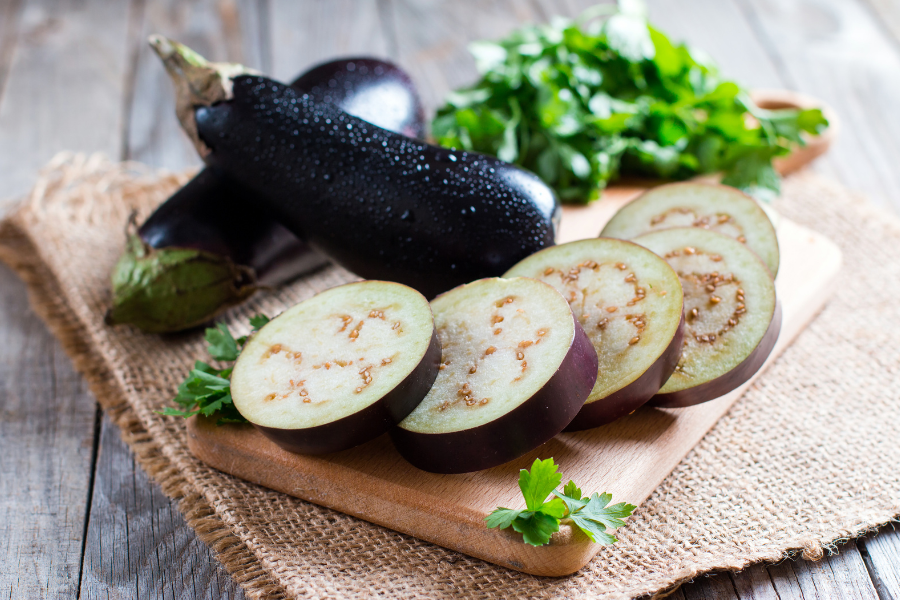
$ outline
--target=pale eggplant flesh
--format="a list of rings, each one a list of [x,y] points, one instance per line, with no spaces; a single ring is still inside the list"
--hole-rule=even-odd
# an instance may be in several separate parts
[[[235,364],[230,387],[236,409],[264,435],[289,452],[319,454],[344,450],[364,443],[388,431],[414,410],[432,387],[439,370],[441,351],[429,304],[423,296],[410,288],[393,282],[365,281],[335,287],[295,306],[267,324],[248,341]]]
[[[780,255],[775,228],[766,210],[751,197],[735,188],[719,184],[696,182],[682,182],[663,185],[650,189],[620,209],[606,225],[600,235],[624,239],[631,239],[649,232],[676,227],[694,227],[718,232],[738,240],[757,254],[775,278],[778,271]]]
[[[605,425],[634,411],[655,395],[673,372],[681,356],[684,328],[683,295],[677,274],[663,259],[639,245],[623,240],[608,238],[598,238],[567,243],[544,250],[525,259],[506,273],[506,277],[519,276],[532,277],[552,285],[567,300],[598,354],[599,364],[595,386],[579,413],[565,430],[574,431]]]
[[[113,275],[113,304],[107,315],[107,324],[130,323],[147,332],[178,331],[202,324],[231,306],[241,302],[263,287],[275,287],[329,263],[327,258],[278,222],[276,216],[259,200],[260,192],[243,185],[218,169],[207,167],[168,199],[131,236]],[[318,65],[297,78],[290,87],[320,102],[328,103],[386,129],[414,137],[424,137],[424,115],[421,102],[410,77],[395,64],[371,58],[347,58]]]
[[[758,257],[743,244],[726,235],[698,228],[671,228],[637,237],[634,241],[664,257],[678,274],[684,291],[686,326],[682,356],[672,376],[648,404],[663,407],[684,407],[712,400],[735,389],[747,381],[759,370],[774,347],[781,325],[781,314],[771,273]]]
[[[598,401],[585,404],[570,424],[564,431],[579,431],[606,425],[630,414],[656,397],[659,390],[669,378],[676,368],[681,355],[684,336],[684,319],[682,315],[676,334],[658,359],[636,379],[630,383]]]
[[[780,303],[776,303],[775,312],[765,334],[757,346],[748,357],[732,370],[714,379],[701,384],[695,387],[666,393],[658,393],[647,403],[652,406],[662,408],[681,408],[691,406],[720,397],[736,389],[752,378],[765,363],[777,342],[782,323],[782,311]]]
[[[597,354],[563,298],[551,286],[529,278],[483,279],[444,293],[432,302],[442,353],[441,369],[432,389],[422,402],[390,435],[403,458],[422,470],[440,473],[464,473],[498,466],[537,448],[563,430],[580,410],[597,377]]]

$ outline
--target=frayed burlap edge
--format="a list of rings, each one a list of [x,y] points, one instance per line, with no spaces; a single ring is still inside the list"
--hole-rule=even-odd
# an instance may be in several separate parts
[[[41,261],[35,244],[19,221],[22,209],[0,222],[0,259],[16,272],[26,284],[30,306],[58,340],[78,371],[85,377],[92,392],[111,419],[120,429],[122,438],[134,453],[139,464],[161,488],[166,496],[177,501],[177,507],[198,537],[214,551],[217,558],[251,598],[280,600],[289,598],[283,588],[260,563],[249,549],[216,514],[208,502],[183,476],[164,454],[125,400],[125,394],[101,358],[87,341],[88,337],[81,322],[64,301],[64,295],[54,275]]]

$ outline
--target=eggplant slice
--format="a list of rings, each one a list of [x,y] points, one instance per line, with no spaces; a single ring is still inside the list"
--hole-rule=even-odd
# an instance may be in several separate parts
[[[462,473],[494,467],[514,459],[538,447],[563,430],[577,414],[594,385],[597,369],[597,354],[560,293],[547,284],[528,278],[489,278],[458,287],[431,302],[442,350],[441,370],[431,391],[417,408],[391,433],[398,451],[417,468],[437,473]]]
[[[412,288],[392,282],[364,281],[332,288],[295,306],[267,324],[248,341],[234,367],[231,388],[236,409],[265,435],[290,452],[315,454],[343,450],[371,440],[405,418],[427,394],[437,376],[440,363],[440,347],[428,301]]]
[[[684,318],[682,289],[677,274],[665,261],[652,252],[631,242],[607,237],[573,242],[545,249],[520,262],[506,273],[505,277],[522,276],[535,278],[550,284],[564,296],[597,352],[599,365],[596,383],[578,415],[565,430],[569,431],[596,427],[613,421],[634,411],[653,397],[674,371],[682,351]]]
[[[649,190],[619,210],[607,224],[599,235],[623,239],[631,239],[649,232],[676,227],[694,227],[722,233],[743,243],[758,255],[775,278],[778,271],[780,256],[775,229],[766,213],[754,199],[735,188],[718,184],[684,182],[664,185]]]
[[[781,324],[781,311],[777,302],[775,285],[770,272],[757,256],[744,245],[725,235],[697,228],[674,228],[640,236],[633,240],[665,258],[678,274],[684,293],[686,326],[682,356],[672,376],[648,404],[665,407],[684,407],[711,400],[731,391],[747,381],[762,365],[776,343]]]

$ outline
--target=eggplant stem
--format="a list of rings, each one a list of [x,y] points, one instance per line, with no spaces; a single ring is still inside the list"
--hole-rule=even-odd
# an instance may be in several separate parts
[[[192,141],[201,157],[206,157],[212,150],[200,139],[193,110],[198,106],[210,106],[218,102],[230,100],[233,96],[233,78],[242,75],[258,73],[242,65],[234,63],[220,63],[210,62],[190,48],[166,37],[153,34],[148,39],[150,45],[162,61],[175,87],[176,99],[176,113],[182,126]]]

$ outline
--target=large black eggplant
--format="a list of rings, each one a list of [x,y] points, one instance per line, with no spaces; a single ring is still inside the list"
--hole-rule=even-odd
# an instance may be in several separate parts
[[[273,214],[258,201],[260,192],[242,185],[216,168],[208,167],[162,204],[138,229],[130,239],[113,275],[113,302],[106,321],[111,324],[130,323],[150,332],[178,331],[203,323],[230,306],[243,301],[261,287],[278,285],[325,264],[328,259],[279,223]],[[424,115],[419,97],[409,76],[394,64],[370,58],[349,58],[318,65],[297,78],[290,86],[320,102],[333,104],[358,117],[385,128],[412,137],[424,137]]]
[[[414,287],[429,297],[474,279],[500,274],[527,255],[553,244],[560,206],[553,192],[535,175],[489,156],[444,149],[375,126],[335,107],[300,94],[285,85],[228,65],[208,63],[177,43],[154,36],[152,42],[176,84],[178,113],[184,126],[206,162],[248,186],[259,191],[283,224],[338,263],[362,277],[394,280]]]

